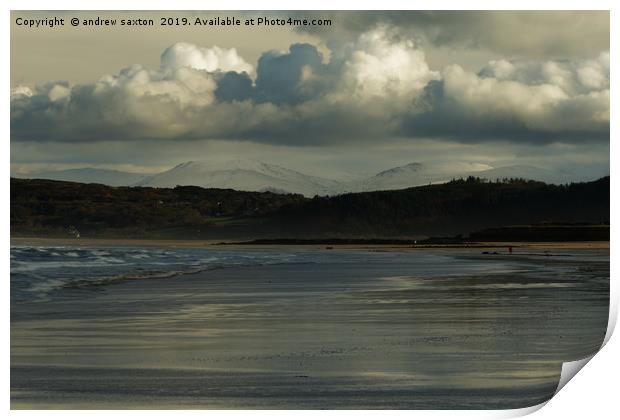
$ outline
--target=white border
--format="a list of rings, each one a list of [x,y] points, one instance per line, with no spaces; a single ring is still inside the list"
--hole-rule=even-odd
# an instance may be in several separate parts
[[[617,123],[614,117],[614,101],[616,95],[614,71],[617,51],[616,44],[613,40],[618,39],[618,20],[613,5],[618,2],[593,0],[585,1],[570,0],[561,2],[533,0],[507,1],[470,0],[418,1],[414,3],[394,0],[345,2],[341,0],[317,0],[305,3],[280,0],[263,0],[259,2],[246,0],[215,0],[211,1],[185,0],[166,1],[160,0],[120,0],[96,1],[58,0],[53,2],[42,0],[7,0],[5,4],[5,13],[2,23],[2,43],[5,53],[5,64],[1,70],[3,78],[2,125],[3,130],[2,155],[5,160],[5,175],[1,182],[2,188],[2,197],[8,197],[10,172],[9,122],[10,73],[7,56],[10,49],[10,10],[289,10],[394,10],[407,9],[430,10],[553,10],[611,10],[611,57],[612,61],[611,136],[613,140]],[[618,383],[618,362],[616,354],[620,354],[618,338],[611,338],[604,349],[587,364],[576,380],[571,381],[541,410],[534,413],[531,418],[547,419],[554,418],[581,419],[585,417],[608,418],[618,411],[616,387]],[[535,408],[519,410],[497,411],[355,411],[351,412],[331,411],[318,413],[310,411],[297,411],[293,413],[282,411],[176,411],[172,413],[165,411],[115,411],[113,415],[125,418],[145,415],[155,419],[167,419],[171,414],[188,418],[202,418],[206,415],[220,419],[235,419],[242,416],[250,416],[260,419],[287,419],[292,415],[300,419],[314,419],[317,415],[328,418],[350,417],[362,420],[379,416],[387,416],[394,419],[409,419],[411,415],[432,419],[455,418],[503,418],[527,414]],[[2,326],[5,338],[10,336],[9,280],[9,226],[10,212],[7,198],[3,207],[2,238],[5,242],[5,254],[2,260],[4,285],[3,294],[5,306]],[[9,390],[10,347],[7,339],[2,349],[2,371],[4,380],[3,411],[8,412],[10,407]],[[81,418],[85,413],[73,411],[36,412],[24,411],[14,411],[9,414],[16,418],[29,418],[43,415],[52,419]],[[611,281],[611,309],[613,325],[617,317],[618,305],[618,288],[614,280],[617,269],[615,248],[612,248]],[[611,214],[618,208],[617,191],[612,175]],[[618,161],[618,149],[611,143],[611,170]],[[86,415],[93,418],[104,418],[110,414],[103,411],[90,411]],[[611,236],[616,239],[618,230],[612,223]]]

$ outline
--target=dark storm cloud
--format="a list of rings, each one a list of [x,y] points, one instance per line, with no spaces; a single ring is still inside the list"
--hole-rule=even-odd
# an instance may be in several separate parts
[[[254,84],[247,73],[227,72],[221,75],[216,76],[217,81],[216,98],[221,101],[239,101],[250,99],[257,103],[271,103],[277,105],[296,105],[313,99],[325,93],[330,87],[336,69],[333,63],[329,65],[323,63],[323,56],[314,45],[306,44],[292,44],[287,52],[271,51],[265,53],[259,58]]]
[[[327,71],[327,66],[323,64],[323,57],[314,45],[306,44],[293,44],[287,53],[282,53],[275,51],[271,51],[262,55],[258,62],[256,84],[256,102],[270,102],[276,104],[287,104],[292,105],[301,103],[320,95],[326,87],[323,81],[315,83],[311,86],[306,86],[302,83],[305,76],[314,77],[324,75]]]
[[[237,101],[243,101],[251,98],[256,94],[253,85],[252,80],[246,72],[240,73],[232,71],[221,74],[217,76],[217,89],[215,90],[215,94],[218,100],[226,102]]]

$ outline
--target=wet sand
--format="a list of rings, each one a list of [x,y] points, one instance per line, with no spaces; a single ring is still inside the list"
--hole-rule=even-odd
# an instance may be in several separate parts
[[[480,250],[455,252],[422,250],[418,253],[344,253],[341,263],[229,268],[178,277],[63,290],[59,297],[49,301],[17,304],[11,307],[11,408],[345,408],[488,409],[519,408],[537,404],[552,397],[558,382],[562,362],[586,357],[599,349],[606,331],[609,293],[609,253],[605,250],[575,251],[568,257],[557,249],[550,258],[532,252],[519,254],[481,255]],[[452,264],[449,275],[441,271],[441,264]]]
[[[436,249],[440,250],[485,249],[501,249],[506,250],[508,246],[518,249],[609,249],[609,241],[548,242],[484,242],[464,244],[408,245],[372,244],[334,244],[327,242],[320,244],[242,244],[225,240],[177,240],[143,239],[121,239],[87,238],[74,239],[70,238],[11,237],[11,246],[74,246],[97,247],[158,247],[191,248],[236,249],[275,250],[325,250],[328,246],[335,250],[367,250],[390,251],[404,251]]]

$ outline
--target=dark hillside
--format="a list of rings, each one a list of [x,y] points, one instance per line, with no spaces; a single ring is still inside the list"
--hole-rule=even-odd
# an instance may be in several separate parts
[[[99,237],[241,239],[264,238],[413,238],[466,234],[484,229],[510,225],[590,223],[588,224],[609,224],[609,176],[596,181],[560,186],[521,180],[508,180],[501,182],[485,182],[472,178],[452,182],[393,191],[378,191],[308,199],[300,195],[250,192],[185,186],[173,188],[118,187],[45,180],[11,179],[11,234],[15,236],[67,236],[78,230],[83,237]]]
[[[266,215],[286,204],[291,204],[305,200],[302,195],[249,192],[241,192],[224,189],[207,189],[190,186],[179,186],[175,188],[111,187],[99,184],[86,184],[60,181],[11,179],[11,235],[67,236],[74,226],[82,236],[152,238],[160,237],[175,238],[209,236],[209,231],[215,226],[242,223],[244,219],[251,218],[253,224]]]
[[[518,224],[555,223],[609,223],[609,176],[593,182],[560,186],[531,181],[513,180],[502,182],[482,182],[476,179],[460,180],[438,185],[424,186],[394,191],[383,191],[349,194],[332,197],[320,197],[286,206],[277,211],[277,218],[290,229],[301,234],[311,235],[315,232],[329,236],[345,236],[361,234],[365,236],[377,237],[428,236],[465,234],[484,228]]]

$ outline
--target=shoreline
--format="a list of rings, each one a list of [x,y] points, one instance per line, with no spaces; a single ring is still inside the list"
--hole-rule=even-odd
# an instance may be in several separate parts
[[[317,250],[390,251],[442,250],[481,249],[502,249],[511,246],[516,249],[610,249],[610,241],[549,242],[480,242],[465,244],[392,244],[379,243],[349,244],[335,244],[331,242],[307,244],[262,244],[242,243],[238,241],[212,240],[179,240],[157,239],[125,239],[91,238],[86,239],[26,237],[10,237],[10,246],[67,246],[90,247],[153,247],[176,248],[198,248],[228,250],[244,249],[265,250],[295,249],[300,250]]]

